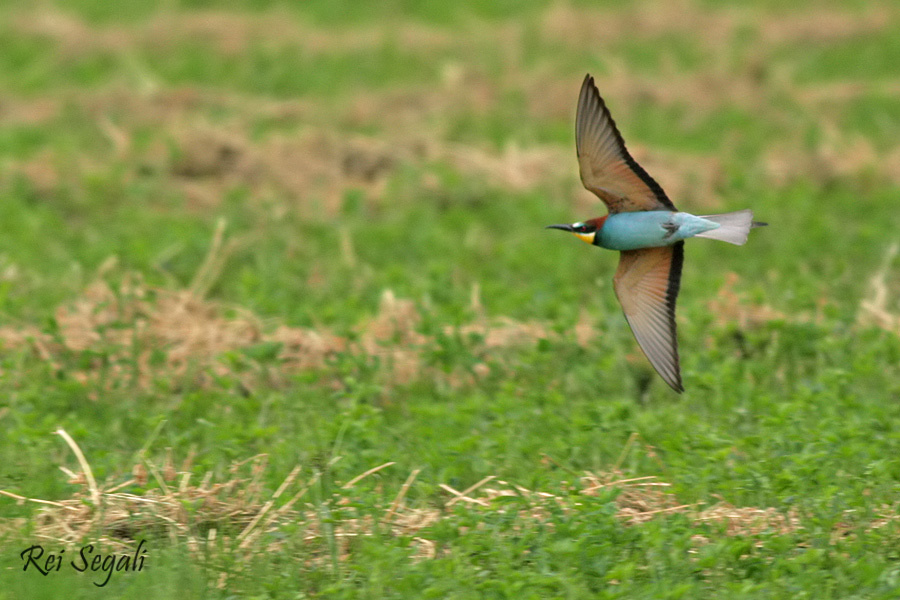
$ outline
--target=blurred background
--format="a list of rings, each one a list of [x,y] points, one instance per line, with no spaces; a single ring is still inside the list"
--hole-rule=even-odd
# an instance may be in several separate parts
[[[615,500],[604,497],[589,518],[534,533],[533,549],[568,531],[540,568],[490,555],[490,547],[519,557],[512,525],[503,520],[479,529],[480,513],[465,513],[465,526],[491,537],[476,547],[437,524],[414,535],[447,548],[444,557],[508,580],[576,569],[568,584],[584,591],[609,580],[634,583],[631,598],[684,584],[695,591],[750,579],[775,596],[786,596],[777,566],[799,559],[799,548],[852,544],[835,553],[803,554],[801,588],[853,593],[871,584],[891,596],[889,531],[869,527],[884,506],[896,506],[900,448],[900,264],[897,257],[900,181],[900,4],[892,0],[858,1],[423,1],[0,1],[0,424],[15,443],[0,449],[0,488],[28,497],[62,499],[82,494],[50,465],[79,469],[67,447],[48,433],[63,426],[81,446],[103,486],[122,483],[137,472],[137,496],[155,488],[146,461],[184,474],[228,476],[230,464],[265,452],[270,469],[256,479],[274,490],[297,464],[323,475],[309,500],[321,509],[377,511],[446,507],[445,484],[459,490],[491,476],[565,496],[585,470],[664,477],[680,500],[662,506],[726,502],[781,511],[806,527],[776,534],[753,569],[740,562],[752,547],[688,519],[626,531],[614,518]],[[648,367],[623,319],[610,284],[618,258],[542,227],[603,215],[606,209],[579,184],[574,146],[575,103],[585,72],[593,75],[632,153],[681,209],[700,215],[750,208],[769,225],[739,248],[701,240],[688,244],[678,320],[686,394],[677,400]],[[338,562],[396,573],[418,592],[420,575],[442,581],[438,566],[407,561],[410,534],[388,533],[348,555],[322,549],[301,536],[268,552],[308,568],[347,593],[359,584]],[[695,535],[710,537],[707,580],[654,550]],[[592,553],[611,563],[630,560],[656,574],[641,580],[577,562]],[[832,579],[834,564],[869,553],[871,574]],[[339,499],[338,485],[389,461],[385,469]],[[31,507],[0,497],[11,516],[31,517]],[[210,526],[189,520],[177,531],[206,538]],[[617,539],[636,553],[626,558],[596,540]],[[571,539],[596,541],[567,554]],[[854,535],[833,537],[839,523]]]
[[[896,222],[891,212],[871,219],[892,198],[900,168],[897,15],[892,3],[802,2],[787,9],[770,3],[668,2],[381,3],[362,5],[334,2],[114,3],[3,3],[0,129],[8,249],[1,309],[12,317],[36,319],[80,289],[110,256],[156,282],[186,285],[204,258],[216,219],[225,218],[236,243],[226,269],[210,284],[217,295],[296,322],[344,321],[339,312],[371,304],[387,286],[407,296],[435,295],[461,301],[477,282],[487,307],[498,314],[555,316],[556,295],[567,293],[570,307],[595,296],[574,278],[602,258],[569,253],[566,241],[535,234],[541,224],[596,216],[605,210],[578,183],[572,147],[574,103],[583,74],[593,73],[634,154],[684,210],[702,213],[752,207],[792,236],[768,233],[748,253],[770,254],[778,238],[779,255],[797,257],[764,292],[782,310],[810,309],[823,294],[839,299],[860,296],[865,277],[850,267],[874,267],[888,246],[883,234]],[[350,271],[325,266],[335,247],[358,260]],[[766,263],[752,261],[739,271],[764,286]],[[526,264],[537,267],[528,282],[547,288],[513,289]],[[412,266],[432,276],[408,278]]]

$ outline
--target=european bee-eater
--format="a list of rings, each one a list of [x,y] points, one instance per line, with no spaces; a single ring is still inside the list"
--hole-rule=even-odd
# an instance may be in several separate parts
[[[750,229],[766,224],[754,221],[750,209],[719,215],[697,216],[678,211],[660,186],[631,156],[591,76],[586,75],[581,89],[576,113],[576,146],[582,184],[606,204],[609,215],[567,225],[552,225],[548,227],[570,232],[589,244],[622,252],[614,280],[614,289],[636,340],[655,369],[671,388],[679,393],[683,391],[676,337],[675,307],[680,285],[685,239],[695,237],[715,239],[738,245],[745,244]]]

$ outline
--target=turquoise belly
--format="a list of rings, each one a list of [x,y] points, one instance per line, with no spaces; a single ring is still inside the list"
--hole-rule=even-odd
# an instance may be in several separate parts
[[[621,251],[670,245],[695,235],[719,227],[717,223],[685,213],[666,211],[646,211],[642,212],[617,213],[609,216],[596,236],[596,244],[608,249]]]

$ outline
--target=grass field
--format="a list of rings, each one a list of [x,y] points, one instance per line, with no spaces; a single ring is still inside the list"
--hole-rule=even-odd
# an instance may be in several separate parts
[[[900,598],[900,95],[900,7],[894,2],[647,2],[297,2],[11,2],[0,1],[0,448],[0,598],[655,598]],[[750,208],[769,224],[740,248],[701,239],[687,244],[678,325],[686,393],[678,397],[649,369],[622,316],[610,283],[618,258],[542,227],[606,213],[578,181],[573,120],[579,85],[592,72],[633,153],[683,210],[702,214]],[[70,564],[90,541],[104,555],[133,553],[143,539],[147,562],[141,572],[77,572]],[[59,572],[23,571],[22,551],[35,544],[66,556]]]

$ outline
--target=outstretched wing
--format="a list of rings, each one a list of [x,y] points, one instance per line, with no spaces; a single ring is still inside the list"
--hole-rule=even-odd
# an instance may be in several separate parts
[[[630,155],[618,130],[594,83],[593,77],[587,74],[582,86],[577,107],[576,124],[576,145],[582,182],[586,188],[598,196],[607,206],[611,213],[656,210],[677,210],[659,185]]]
[[[676,301],[680,285],[684,241],[673,245],[626,251],[621,252],[620,262],[614,278],[614,288],[627,320],[640,346],[652,365],[669,386],[679,393],[683,391],[677,346],[675,315]]]

